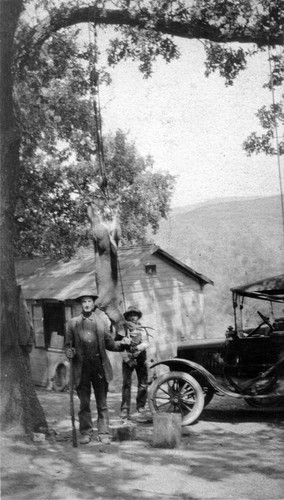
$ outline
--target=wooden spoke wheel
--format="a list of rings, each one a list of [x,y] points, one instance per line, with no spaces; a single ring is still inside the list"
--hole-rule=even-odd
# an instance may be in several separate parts
[[[185,426],[190,424],[197,420],[201,413],[204,407],[204,394],[202,388],[195,378],[188,374],[183,372],[169,372],[157,378],[150,387],[148,395],[149,405],[152,413],[163,412],[180,413],[182,417],[182,425]]]
[[[191,370],[190,375],[196,379],[202,388],[204,395],[204,406],[206,406],[210,403],[213,398],[215,391],[213,387],[209,384],[204,376],[197,370]]]

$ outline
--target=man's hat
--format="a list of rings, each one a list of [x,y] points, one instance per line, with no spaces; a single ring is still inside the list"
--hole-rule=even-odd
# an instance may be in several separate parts
[[[133,314],[137,315],[139,319],[142,317],[142,313],[139,309],[134,306],[130,306],[123,315],[126,320],[127,320],[128,316],[132,314]]]
[[[95,289],[89,290],[91,289],[86,289],[81,291],[79,296],[75,299],[77,303],[78,302],[81,303],[82,298],[85,297],[91,297],[94,301],[98,298],[98,294],[96,290]]]

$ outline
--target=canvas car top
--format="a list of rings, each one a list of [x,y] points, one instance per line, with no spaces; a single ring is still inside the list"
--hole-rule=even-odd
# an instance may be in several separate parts
[[[252,283],[236,287],[230,289],[235,294],[241,296],[254,298],[262,300],[268,300],[274,302],[284,302],[284,274],[280,275],[266,278]]]

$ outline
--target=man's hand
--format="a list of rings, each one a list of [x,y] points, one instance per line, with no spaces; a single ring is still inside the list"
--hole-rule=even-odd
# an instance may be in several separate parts
[[[127,337],[124,337],[120,342],[121,348],[124,350],[129,350],[131,342],[131,339]]]
[[[75,349],[73,348],[67,348],[65,351],[66,356],[68,359],[72,359],[75,355]]]
[[[135,359],[136,356],[137,358],[140,353],[140,351],[138,347],[136,346],[138,345],[132,345],[130,348],[130,352]]]

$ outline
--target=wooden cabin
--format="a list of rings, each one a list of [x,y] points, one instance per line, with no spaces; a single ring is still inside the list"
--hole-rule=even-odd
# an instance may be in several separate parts
[[[143,313],[141,323],[154,329],[149,329],[150,347],[148,353],[148,360],[159,360],[175,356],[178,343],[194,338],[204,338],[204,302],[203,289],[206,284],[214,285],[211,280],[187,266],[154,244],[147,244],[119,248],[119,284],[120,304],[122,311],[131,305],[137,306]],[[34,327],[35,335],[35,344],[30,356],[32,373],[35,384],[60,390],[67,383],[69,366],[63,350],[65,323],[72,317],[80,313],[81,307],[75,300],[80,290],[91,288],[95,282],[94,249],[83,249],[70,262],[54,261],[47,258],[23,259],[16,259],[17,280],[22,289]],[[120,382],[121,360],[119,353],[109,353],[116,374],[115,380]]]

